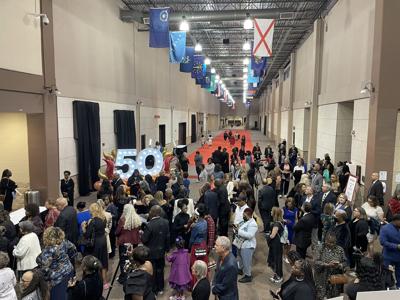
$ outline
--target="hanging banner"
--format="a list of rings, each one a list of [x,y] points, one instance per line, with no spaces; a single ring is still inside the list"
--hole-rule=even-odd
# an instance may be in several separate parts
[[[260,57],[268,57],[272,56],[273,32],[274,34],[275,19],[260,19],[254,18],[254,47],[252,55]]]
[[[191,73],[193,68],[193,58],[195,51],[193,47],[186,47],[185,51],[185,55],[181,63],[180,64],[180,72]]]
[[[179,31],[175,32],[170,32],[170,40],[169,59],[170,63],[181,63],[185,57],[186,45],[186,32],[184,31]]]
[[[169,48],[169,8],[150,8],[149,12],[150,22],[149,46],[155,48]]]

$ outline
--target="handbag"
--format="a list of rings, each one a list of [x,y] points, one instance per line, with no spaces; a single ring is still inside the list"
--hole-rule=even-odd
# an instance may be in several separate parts
[[[89,237],[85,237],[84,234],[81,235],[78,240],[78,245],[83,246],[88,249],[92,248],[94,247],[95,239],[95,235],[94,230],[93,228]]]
[[[329,278],[329,280],[330,284],[335,285],[342,285],[347,284],[349,280],[348,279],[344,274],[337,274],[335,275],[331,275]]]

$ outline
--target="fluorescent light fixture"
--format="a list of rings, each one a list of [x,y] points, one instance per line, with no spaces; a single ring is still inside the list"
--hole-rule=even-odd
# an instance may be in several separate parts
[[[246,40],[244,44],[243,45],[243,50],[245,51],[249,51],[251,48],[250,42]]]
[[[204,61],[205,65],[210,65],[211,63],[210,57],[209,59],[207,56],[207,59],[206,57]]]
[[[243,77],[244,80],[247,80],[248,76],[247,74],[244,74]]]
[[[243,68],[243,73],[247,73],[248,72],[248,68],[246,67]]]
[[[215,77],[216,80],[218,81],[220,79],[220,75],[218,73]]]
[[[189,31],[190,27],[189,28],[189,24],[186,20],[185,17],[183,17],[179,27],[180,32],[181,31]]]
[[[247,66],[249,63],[249,57],[248,59],[247,57],[243,59],[243,65]]]
[[[244,29],[249,30],[253,28],[253,23],[252,19],[248,16],[246,20],[245,20],[243,25]]]
[[[215,74],[216,73],[216,69],[215,68],[211,68],[211,74]]]
[[[195,48],[195,52],[201,52],[202,50],[202,45],[200,43],[196,43]]]

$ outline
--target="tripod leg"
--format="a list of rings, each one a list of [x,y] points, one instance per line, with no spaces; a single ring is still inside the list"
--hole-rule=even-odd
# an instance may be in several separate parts
[[[107,295],[105,299],[106,300],[108,300],[109,297],[114,283],[119,270],[119,263],[118,261],[116,269],[113,276],[110,286],[110,288],[108,290]]]

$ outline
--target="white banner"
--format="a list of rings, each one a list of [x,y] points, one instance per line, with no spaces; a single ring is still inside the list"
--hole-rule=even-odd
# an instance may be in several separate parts
[[[259,57],[268,57],[272,56],[272,49],[273,37],[275,21],[274,19],[254,19],[254,36],[253,55]]]

